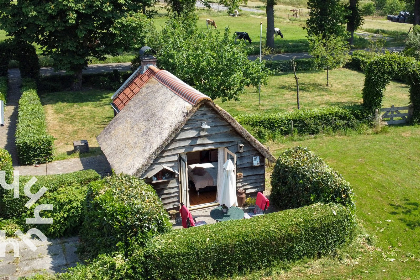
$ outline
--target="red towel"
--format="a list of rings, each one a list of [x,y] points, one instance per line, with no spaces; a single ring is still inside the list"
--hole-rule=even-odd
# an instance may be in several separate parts
[[[256,201],[256,205],[263,211],[267,209],[269,206],[269,200],[260,192],[258,192],[257,195]]]
[[[188,218],[190,221],[190,226],[195,226],[193,217],[192,216],[190,212],[186,207],[185,205],[182,205],[180,211],[182,219],[182,224],[184,228],[186,228],[188,227],[187,220]]]

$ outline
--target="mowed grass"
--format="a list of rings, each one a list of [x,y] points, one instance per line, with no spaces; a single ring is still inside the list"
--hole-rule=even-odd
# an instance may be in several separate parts
[[[47,118],[47,124],[49,133],[55,137],[54,146],[54,160],[63,159],[80,156],[73,153],[73,142],[79,140],[88,140],[89,146],[91,153],[81,155],[88,156],[96,155],[101,153],[96,137],[113,118],[113,110],[110,105],[111,97],[114,92],[97,90],[86,90],[88,91],[70,92],[57,92],[41,95],[41,102],[43,103]]]
[[[418,148],[420,140],[420,126],[403,126],[401,127],[389,127],[376,134],[341,136],[320,136],[299,141],[289,141],[285,143],[273,143],[269,144],[270,149],[277,158],[284,150],[297,146],[307,147],[343,176],[352,186],[355,194],[356,214],[360,225],[367,235],[363,238],[358,240],[349,248],[342,250],[338,255],[299,263],[293,267],[285,269],[281,266],[262,272],[272,276],[263,279],[418,279],[420,266],[420,152]],[[238,277],[238,279],[257,279],[250,277]]]
[[[296,73],[299,79],[299,100],[301,109],[313,109],[331,106],[349,106],[363,103],[362,94],[362,90],[364,86],[364,74],[360,72],[354,71],[344,68],[340,68],[329,71],[329,86],[326,86],[326,71],[317,71]],[[267,86],[261,86],[260,101],[259,99],[258,88],[248,87],[246,91],[240,98],[240,101],[231,101],[223,102],[219,99],[215,100],[216,103],[233,115],[245,113],[275,113],[281,111],[289,111],[297,109],[296,84],[293,72],[292,73],[270,76]],[[386,88],[383,101],[383,107],[398,106],[405,106],[409,104],[409,87],[405,84],[393,81]]]

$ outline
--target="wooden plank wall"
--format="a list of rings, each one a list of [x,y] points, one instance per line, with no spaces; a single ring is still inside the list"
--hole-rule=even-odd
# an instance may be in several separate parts
[[[156,165],[163,164],[178,171],[178,154],[201,150],[214,149],[225,147],[237,155],[237,173],[243,173],[243,178],[237,180],[237,187],[245,189],[247,195],[256,193],[265,189],[265,158],[252,146],[235,131],[233,127],[222,118],[209,106],[203,105],[187,122],[186,124],[154,161],[152,165],[142,174],[144,175],[151,171]],[[173,180],[159,183],[154,186],[166,209],[174,209],[179,200],[179,194],[178,177]],[[253,156],[259,156],[261,165],[256,167],[252,166]],[[202,122],[206,122],[210,127],[204,133],[201,127]],[[238,143],[244,144],[242,153],[238,153]]]

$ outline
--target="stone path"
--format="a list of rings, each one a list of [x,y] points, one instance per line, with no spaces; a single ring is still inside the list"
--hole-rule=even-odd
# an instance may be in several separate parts
[[[7,279],[14,280],[24,276],[30,276],[36,274],[47,273],[51,274],[60,272],[64,272],[67,268],[75,266],[79,259],[76,253],[76,247],[79,241],[77,237],[72,237],[70,238],[63,238],[51,240],[44,242],[33,239],[30,241],[37,247],[34,251],[22,241],[18,241],[19,247],[18,253],[19,257],[14,257],[13,245],[7,245],[5,257],[1,257],[1,250],[0,253],[0,280]]]

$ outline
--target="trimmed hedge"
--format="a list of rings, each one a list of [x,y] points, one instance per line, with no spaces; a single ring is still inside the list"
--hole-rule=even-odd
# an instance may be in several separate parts
[[[306,134],[317,134],[326,131],[336,131],[346,129],[356,129],[363,123],[368,123],[369,119],[361,107],[348,108],[330,107],[311,110],[296,110],[291,112],[268,114],[247,114],[239,115],[235,117],[238,122],[243,125],[247,125],[254,128],[254,133],[259,138],[265,139],[263,134],[267,131],[274,132],[281,135],[288,135],[293,133]],[[293,123],[293,131],[292,128],[292,121]]]
[[[86,170],[65,174],[42,176],[36,176],[37,180],[35,184],[31,187],[31,192],[36,193],[43,187],[47,188],[45,194],[29,209],[24,205],[29,201],[28,197],[24,195],[24,186],[33,176],[20,176],[19,181],[20,194],[19,198],[14,198],[13,194],[13,190],[6,191],[3,199],[4,207],[3,217],[16,220],[23,230],[27,230],[33,227],[40,229],[47,237],[51,238],[60,237],[73,234],[77,234],[81,226],[83,219],[83,202],[85,199],[89,183],[96,180],[100,179],[100,175],[95,170]],[[53,224],[38,225],[34,224],[26,225],[26,218],[34,218],[34,207],[41,204],[53,204],[53,211],[41,211],[41,217],[46,218],[53,218]]]
[[[0,148],[0,171],[5,171],[5,177],[6,183],[10,184],[12,182],[13,174],[13,167],[12,160],[11,156],[7,150]],[[3,187],[1,185],[0,187],[0,217],[4,217],[4,211],[5,213],[3,202],[3,196],[5,191]]]
[[[280,209],[285,209],[298,208],[320,202],[323,203],[338,203],[350,208],[354,208],[353,195],[352,189],[349,183],[338,173],[332,169],[320,158],[306,148],[296,147],[295,148],[287,150],[281,154],[276,162],[271,178],[272,189],[270,199],[273,204]]]
[[[357,71],[361,71],[364,72],[368,63],[374,59],[375,58],[381,55],[381,54],[376,53],[363,50],[356,50],[352,53],[350,61],[348,61],[345,65],[346,68]]]
[[[0,100],[3,100],[5,106],[7,99],[8,83],[8,78],[6,77],[0,77]]]
[[[292,62],[291,60],[279,61],[275,61],[268,60],[265,64],[266,68],[268,68],[271,70],[281,72],[293,72]],[[295,60],[296,66],[296,71],[308,71],[319,70],[319,68],[317,65],[315,60],[311,58],[307,59],[297,59]]]
[[[36,90],[36,86],[32,79],[24,79],[22,89],[23,93],[19,101],[18,119],[15,137],[18,159],[21,164],[45,163],[52,160],[53,154],[53,148],[54,138],[47,133],[47,129],[44,109],[41,103]]]
[[[297,260],[306,257],[312,257],[328,254],[352,237],[356,226],[354,217],[351,211],[341,205],[333,204],[326,205],[316,204],[306,207],[268,214],[250,219],[224,222],[208,226],[196,227],[181,231],[174,231],[156,237],[145,250],[144,254],[145,264],[145,274],[150,279],[205,279],[215,276],[230,276],[235,274],[268,267],[281,261]]]
[[[154,236],[169,231],[172,227],[168,215],[154,189],[136,177],[124,175],[115,175],[90,183],[84,206],[84,216],[83,227],[80,233],[81,245],[81,251],[84,256],[91,258],[103,253],[109,253],[117,251],[123,252],[126,258],[131,254],[135,245],[144,246],[147,241]]]

